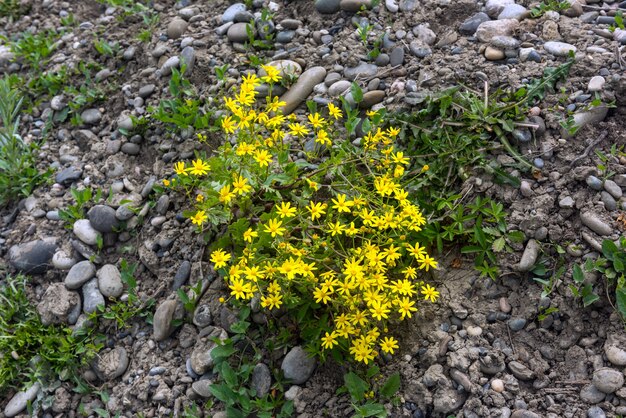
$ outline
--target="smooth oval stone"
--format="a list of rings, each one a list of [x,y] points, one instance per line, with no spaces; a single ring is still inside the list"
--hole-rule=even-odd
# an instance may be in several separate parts
[[[286,102],[282,109],[283,114],[288,114],[292,112],[312,93],[315,86],[323,81],[326,75],[326,71],[323,67],[317,66],[307,70],[301,75],[296,83],[285,94],[281,96],[280,100]]]
[[[92,278],[93,278],[96,272],[96,268],[94,264],[87,260],[84,260],[73,265],[70,269],[64,281],[65,286],[69,289],[78,289],[85,283]]]

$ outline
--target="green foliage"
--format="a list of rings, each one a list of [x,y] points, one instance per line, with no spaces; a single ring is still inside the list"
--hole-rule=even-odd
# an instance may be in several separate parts
[[[8,17],[12,20],[15,20],[21,16],[27,13],[30,7],[24,7],[20,0],[0,0],[0,17]]]
[[[623,15],[623,11],[622,10],[618,10],[614,16],[615,20],[615,24],[609,26],[609,30],[612,32],[619,28],[619,29],[624,30],[625,28]]]
[[[22,107],[23,99],[20,93],[11,87],[11,80],[3,77],[0,81],[0,139],[0,207],[21,196],[29,196],[33,189],[45,181],[50,176],[51,170],[41,172],[37,169],[36,153],[41,145],[36,142],[25,143],[19,134],[20,120],[20,114]]]
[[[59,210],[59,216],[61,220],[65,221],[65,229],[71,229],[75,221],[86,217],[86,213],[88,208],[87,205],[92,201],[97,202],[101,199],[102,193],[101,189],[96,189],[96,193],[94,194],[91,188],[88,187],[80,190],[73,187],[70,192],[74,200],[74,203],[67,206],[67,208]]]
[[[614,307],[620,315],[623,321],[626,321],[626,238],[622,236],[617,244],[610,240],[606,239],[602,242],[602,257],[599,257],[595,260],[587,259],[583,266],[575,265],[572,273],[574,284],[570,285],[570,289],[575,296],[581,298],[585,307],[589,306],[599,299],[599,296],[595,293],[591,284],[585,282],[585,277],[584,272],[599,272],[605,280],[607,288],[607,296],[610,289],[614,289],[614,296],[615,304],[610,300]]]
[[[145,318],[148,323],[152,323],[152,314],[151,309],[155,303],[154,299],[149,299],[145,301],[141,301],[138,296],[136,291],[137,283],[134,276],[137,268],[137,264],[129,264],[123,258],[120,262],[120,271],[122,280],[127,288],[128,299],[126,301],[118,300],[106,305],[99,305],[97,310],[89,315],[90,320],[95,322],[100,319],[109,320],[114,324],[116,329],[128,329],[131,325],[134,318]]]
[[[27,277],[19,275],[15,277],[5,277],[0,283],[0,394],[6,393],[9,388],[17,388],[30,385],[37,380],[72,379],[80,384],[80,369],[93,359],[102,346],[91,330],[73,334],[71,329],[56,325],[43,326],[36,310],[27,297]]]
[[[351,399],[351,403],[355,413],[352,418],[371,417],[387,417],[387,412],[383,404],[374,401],[374,398],[381,399],[392,399],[400,387],[400,377],[399,373],[395,373],[389,376],[383,384],[376,388],[369,382],[380,373],[380,369],[376,366],[372,366],[366,371],[364,379],[356,373],[351,371],[344,375],[344,386],[338,389],[337,394],[348,392]]]
[[[251,379],[254,368],[261,358],[261,349],[245,334],[250,325],[248,318],[250,309],[242,309],[240,313],[240,321],[231,327],[235,335],[232,339],[228,339],[224,341],[215,341],[219,345],[210,351],[215,365],[213,371],[219,376],[218,380],[210,386],[209,390],[217,400],[223,403],[228,417],[230,418],[255,416],[261,418],[286,418],[292,416],[294,410],[292,401],[285,400],[282,391],[282,385],[280,381],[273,386],[279,391],[272,390],[261,398],[251,386]],[[234,345],[243,343],[253,350],[239,351]]]
[[[119,43],[110,43],[103,39],[97,39],[93,41],[94,49],[101,55],[109,57],[114,57],[119,54],[120,48]]]
[[[168,128],[175,132],[179,132],[186,129],[192,128],[196,130],[204,130],[210,127],[212,114],[212,110],[208,109],[208,103],[198,99],[198,94],[195,88],[183,75],[185,71],[185,66],[183,65],[180,71],[176,69],[172,69],[172,74],[169,85],[169,88],[172,99],[161,100],[157,108],[151,107],[148,108],[152,118],[165,123]]]
[[[559,12],[567,9],[571,7],[567,0],[544,0],[538,5],[530,9],[530,16],[533,18],[538,18],[542,16],[549,11],[554,11]]]
[[[11,50],[15,55],[18,60],[21,60],[28,65],[33,72],[38,73],[48,62],[47,58],[53,53],[56,48],[56,43],[59,36],[55,31],[46,30],[38,32],[34,34],[30,32],[23,32],[19,38],[15,41],[10,43]]]

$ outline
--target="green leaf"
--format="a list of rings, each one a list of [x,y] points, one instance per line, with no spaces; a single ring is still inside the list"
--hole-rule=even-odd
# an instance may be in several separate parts
[[[220,384],[213,384],[209,386],[209,391],[219,400],[223,402],[228,405],[232,405],[235,401],[235,397],[236,395],[229,387],[224,384],[218,383]]]
[[[235,372],[228,362],[224,361],[221,365],[220,375],[224,380],[227,385],[232,388],[236,387],[238,383],[238,379]]]
[[[518,243],[523,243],[525,239],[525,235],[522,231],[516,230],[518,231],[512,231],[508,233],[507,234],[508,239],[513,242]]]
[[[210,352],[212,359],[216,361],[220,359],[226,358],[233,354],[236,350],[232,345],[233,344],[229,343],[227,344],[221,345],[214,348]]]
[[[609,260],[613,261],[614,255],[614,254],[620,250],[618,248],[613,241],[606,239],[602,241],[602,252],[604,256],[605,257]]]
[[[593,288],[591,284],[586,284],[582,289],[581,296],[582,294],[583,303],[583,307],[587,307],[594,303],[595,301],[599,300],[599,296],[593,292]]]
[[[493,241],[492,246],[492,250],[495,252],[501,252],[504,248],[505,244],[505,240],[504,237],[501,237]]]
[[[623,320],[626,320],[626,288],[618,286],[616,289],[616,303],[618,312],[621,314]]]
[[[360,103],[363,99],[363,92],[359,85],[355,82],[353,82],[351,86],[351,91],[353,98],[356,103]]]
[[[380,390],[380,393],[383,397],[390,398],[397,392],[400,387],[400,376],[398,371],[390,376]]]
[[[579,284],[583,283],[584,279],[584,275],[582,270],[580,266],[576,264],[575,264],[573,268],[573,278],[575,282]]]
[[[478,246],[466,246],[461,248],[461,253],[465,254],[468,253],[473,253],[482,252],[483,250],[484,249]]]
[[[379,374],[380,373],[380,369],[378,366],[374,365],[367,370],[366,377],[369,379]]]
[[[365,393],[369,387],[368,383],[366,382],[353,372],[349,372],[344,375],[344,379],[345,385],[354,401],[363,401]]]
[[[383,417],[383,418],[387,416],[386,411],[383,405],[378,403],[367,403],[361,406],[355,406],[355,411],[362,417]]]

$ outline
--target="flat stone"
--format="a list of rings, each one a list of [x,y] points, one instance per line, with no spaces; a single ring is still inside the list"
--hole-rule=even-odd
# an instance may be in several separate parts
[[[98,241],[101,236],[101,234],[92,227],[90,221],[86,219],[78,219],[73,225],[73,231],[76,236],[83,242],[88,245],[96,245]]]
[[[600,219],[596,213],[590,212],[580,213],[580,218],[582,223],[593,231],[600,235],[609,235],[613,232],[613,228],[608,224]]]
[[[212,381],[207,379],[203,379],[195,382],[192,385],[192,389],[197,395],[202,397],[204,398],[208,398],[213,397],[213,396],[210,390],[210,386],[215,382]]]
[[[459,31],[462,35],[466,36],[470,36],[474,35],[480,24],[490,20],[489,16],[485,13],[479,12],[464,21],[459,27]]]
[[[222,15],[221,18],[222,23],[230,22],[234,21],[235,15],[238,13],[246,11],[246,7],[245,4],[241,3],[234,3],[225,10]]]
[[[568,196],[559,201],[559,207],[565,209],[571,209],[575,207],[575,202],[572,197]]]
[[[57,173],[55,177],[55,181],[66,186],[81,178],[82,174],[83,174],[83,170],[77,167],[72,166],[64,169]]]
[[[95,276],[96,268],[94,264],[87,260],[79,262],[72,266],[64,280],[64,283],[67,289],[73,290],[82,287],[82,285]]]
[[[494,36],[511,36],[519,25],[519,21],[515,19],[502,19],[504,20],[488,21],[483,22],[479,25],[476,32],[476,36],[480,42],[489,43]]]
[[[518,270],[523,272],[530,271],[536,262],[541,248],[538,242],[534,239],[530,239],[526,245],[525,249],[518,266]]]
[[[88,218],[91,225],[96,231],[104,233],[112,232],[119,227],[120,223],[116,216],[116,210],[109,206],[105,205],[96,205],[88,211]]]
[[[604,181],[604,189],[609,193],[616,199],[620,199],[622,197],[623,193],[622,189],[621,188],[615,181],[608,179]]]
[[[385,97],[385,91],[381,90],[375,90],[366,92],[363,96],[363,100],[359,103],[359,107],[363,109],[369,109],[374,105],[383,101]]]
[[[230,26],[227,32],[228,41],[242,43],[248,41],[248,37],[247,28],[248,23],[240,22],[234,24]]]
[[[528,10],[524,6],[517,4],[510,4],[505,6],[501,12],[499,13],[497,18],[498,20],[509,19],[515,19],[520,21],[524,19],[528,14]]]
[[[280,100],[286,103],[281,110],[286,115],[292,112],[313,92],[314,86],[322,82],[326,75],[326,70],[322,67],[317,66],[308,69],[300,76],[298,80],[286,93],[281,96]]]
[[[188,24],[185,20],[180,18],[176,17],[168,24],[167,31],[167,35],[169,39],[176,39],[180,38],[187,28]]]
[[[267,65],[279,70],[279,75],[282,77],[297,77],[301,75],[303,70],[300,64],[294,61],[284,59],[286,60],[275,60],[268,63]],[[258,75],[261,77],[268,74],[261,68]]]
[[[293,384],[299,385],[305,383],[310,378],[314,371],[316,366],[316,362],[315,358],[311,356],[300,346],[296,346],[290,350],[281,363],[281,369],[283,372],[285,378]]]
[[[83,309],[84,313],[89,314],[96,311],[99,305],[105,305],[105,301],[104,297],[101,293],[98,288],[98,283],[96,278],[94,278],[84,284],[82,288],[83,298]]]
[[[602,90],[606,82],[606,80],[601,76],[594,76],[589,81],[587,90],[590,92],[598,92]]]
[[[507,6],[515,4],[515,0],[487,0],[485,7],[488,16],[492,18],[496,18],[502,11]]]
[[[181,316],[176,314],[179,304],[176,300],[166,300],[159,305],[154,314],[153,319],[153,338],[158,342],[167,339],[176,329],[173,323],[175,316]]]
[[[271,385],[271,373],[267,365],[260,363],[255,366],[253,371],[250,384],[252,389],[256,390],[256,397],[261,398],[265,397],[269,392]]]
[[[50,268],[51,264],[50,262],[57,249],[56,239],[52,238],[43,238],[45,239],[32,241],[10,247],[8,254],[9,263],[16,269],[21,272],[28,274],[43,274]]]
[[[102,380],[109,381],[113,380],[123,375],[128,367],[129,361],[128,355],[126,349],[123,347],[117,347],[111,350],[101,353],[97,356],[94,368],[96,372]]]
[[[404,54],[405,56],[404,47],[402,46],[396,46],[392,51],[390,55],[390,65],[393,66],[402,65],[404,62]]]
[[[337,13],[340,9],[340,0],[315,0],[314,4],[317,11],[322,14],[332,14]]]
[[[4,411],[4,415],[8,418],[14,417],[27,408],[28,402],[32,402],[36,397],[40,389],[40,383],[34,383],[30,388],[25,391],[21,391],[16,393],[6,405]]]
[[[334,97],[338,97],[343,94],[350,91],[351,86],[352,84],[350,81],[346,80],[339,80],[333,84],[328,88],[328,92],[329,96]]]
[[[535,376],[534,372],[526,367],[525,365],[516,361],[512,361],[507,364],[509,369],[513,374],[514,376],[521,380],[526,380],[524,381],[532,380]]]
[[[98,271],[96,275],[98,279],[98,287],[103,296],[110,298],[119,298],[123,292],[123,284],[120,272],[116,266],[111,264],[104,264]]]
[[[213,326],[210,326],[204,329],[207,330],[206,336],[196,342],[194,349],[190,357],[192,370],[197,374],[201,375],[210,370],[214,363],[211,353],[213,349],[217,346],[213,339],[217,338],[222,341],[228,338],[227,332],[221,328]]]
[[[570,51],[575,52],[578,50],[575,46],[567,43],[554,41],[545,42],[543,46],[545,51],[555,56],[560,57],[564,57],[568,56]]]
[[[484,54],[486,59],[492,61],[494,61],[501,60],[505,58],[505,52],[501,50],[492,46],[488,46],[485,50]]]
[[[365,63],[361,63],[355,67],[344,68],[344,76],[350,80],[354,80],[358,77],[360,79],[374,77],[378,72],[378,68],[375,64]]]
[[[85,123],[91,125],[96,125],[101,121],[102,117],[102,116],[101,112],[97,109],[91,108],[93,109],[88,109],[84,110],[81,114],[81,120]]]
[[[595,371],[593,375],[592,384],[601,392],[608,394],[612,393],[616,391],[622,387],[624,383],[624,377],[623,373],[617,370],[609,368],[602,368]]]
[[[81,303],[78,293],[67,290],[63,283],[52,283],[47,289],[37,306],[37,310],[40,316],[43,325],[66,324],[70,323],[69,317]]]

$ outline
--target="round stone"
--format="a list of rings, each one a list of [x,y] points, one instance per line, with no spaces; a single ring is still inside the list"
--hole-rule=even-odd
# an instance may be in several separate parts
[[[593,375],[592,384],[601,392],[608,394],[612,393],[616,391],[622,387],[624,383],[624,377],[623,373],[617,370],[609,368],[602,368],[595,371]]]
[[[96,268],[94,264],[87,260],[84,260],[73,265],[65,278],[64,282],[65,286],[69,289],[78,289],[85,283],[92,278],[93,278],[96,272]]]
[[[123,284],[120,272],[116,266],[111,264],[104,264],[97,273],[98,281],[98,287],[103,296],[111,298],[117,298],[121,296],[123,292]]]
[[[316,361],[314,357],[310,356],[301,346],[296,346],[286,355],[281,365],[281,369],[283,372],[285,378],[291,381],[291,383],[298,385],[305,383],[312,375],[316,365]]]
[[[116,210],[106,205],[96,205],[90,209],[88,213],[88,218],[92,227],[97,231],[105,233],[114,232],[115,229],[119,227],[119,221],[116,217]]]

